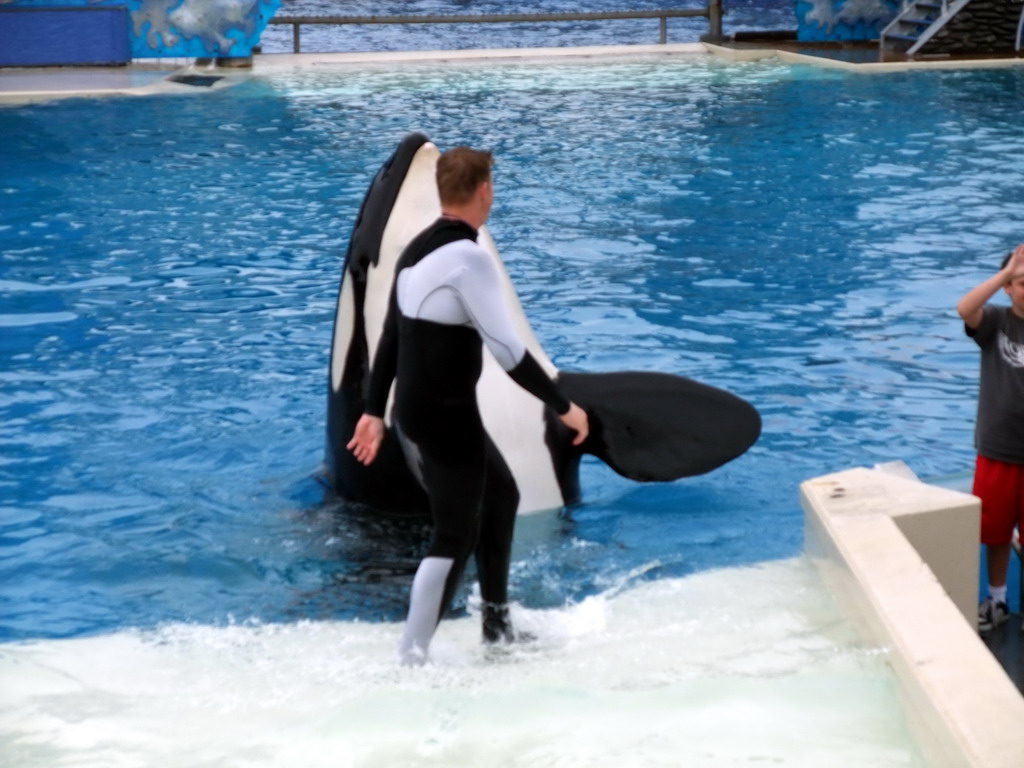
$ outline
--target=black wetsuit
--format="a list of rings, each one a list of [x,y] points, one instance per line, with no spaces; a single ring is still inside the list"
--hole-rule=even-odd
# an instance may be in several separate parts
[[[425,657],[430,638],[459,585],[467,559],[475,550],[484,607],[505,607],[512,536],[519,497],[511,472],[485,431],[477,406],[476,385],[482,369],[483,342],[515,381],[563,415],[570,405],[520,340],[502,290],[501,276],[489,253],[476,243],[477,231],[461,220],[442,217],[415,238],[400,256],[384,329],[374,360],[367,399],[367,412],[383,418],[392,381],[396,379],[393,417],[407,459],[427,490],[434,526],[432,544],[414,579],[409,616],[400,652],[407,661]],[[489,635],[485,610],[485,638]]]

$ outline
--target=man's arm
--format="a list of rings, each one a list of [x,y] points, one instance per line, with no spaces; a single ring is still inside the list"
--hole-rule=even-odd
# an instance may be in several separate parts
[[[552,408],[567,427],[576,432],[572,444],[579,445],[585,441],[589,433],[588,417],[584,410],[564,396],[529,351],[517,332],[511,309],[505,297],[499,272],[487,253],[476,245],[475,251],[467,260],[467,269],[459,273],[454,286],[473,325],[499,364],[517,384]]]
[[[388,309],[379,341],[372,361],[364,395],[366,403],[365,411],[373,416],[384,417],[388,398],[397,368],[398,342],[398,313],[396,293],[396,285],[393,285],[389,299]]]
[[[977,329],[982,321],[985,304],[1003,287],[1016,277],[1024,276],[1024,243],[1017,246],[1006,266],[994,275],[981,283],[962,297],[957,306],[957,311],[968,327],[972,329]]]
[[[396,289],[393,284],[383,331],[374,357],[366,386],[365,399],[366,403],[365,410],[356,425],[353,436],[346,447],[361,464],[370,465],[377,456],[385,434],[385,427],[383,419],[387,402],[397,365],[397,346],[398,342]]]

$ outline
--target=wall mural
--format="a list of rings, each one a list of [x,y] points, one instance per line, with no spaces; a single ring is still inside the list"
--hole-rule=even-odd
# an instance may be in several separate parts
[[[798,24],[798,39],[805,41],[858,40],[878,40],[880,31],[894,18],[901,5],[895,0],[796,0],[796,13]]]
[[[250,56],[268,22],[280,6],[282,0],[0,0],[0,10],[14,8],[126,8],[130,18],[129,35],[133,58],[164,57],[241,57]]]

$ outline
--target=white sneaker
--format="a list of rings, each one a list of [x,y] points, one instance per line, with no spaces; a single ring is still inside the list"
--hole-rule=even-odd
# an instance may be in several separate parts
[[[979,632],[985,632],[990,631],[1006,621],[1009,615],[1009,611],[1007,603],[1002,601],[994,601],[991,597],[987,597],[979,606],[978,613],[978,628]]]

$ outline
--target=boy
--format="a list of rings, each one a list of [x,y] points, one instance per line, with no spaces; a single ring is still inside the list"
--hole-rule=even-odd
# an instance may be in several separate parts
[[[968,292],[956,307],[965,324],[965,331],[981,348],[980,387],[975,435],[977,456],[973,492],[981,501],[981,543],[986,546],[989,595],[979,606],[978,629],[983,632],[991,630],[1007,619],[1006,581],[1014,527],[1024,528],[1024,243],[1004,259],[1000,271]],[[1012,302],[1009,307],[986,304],[1002,287]]]

